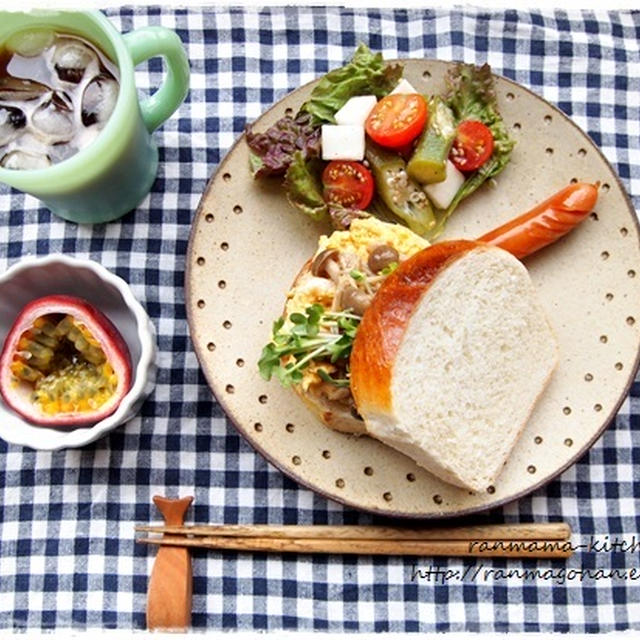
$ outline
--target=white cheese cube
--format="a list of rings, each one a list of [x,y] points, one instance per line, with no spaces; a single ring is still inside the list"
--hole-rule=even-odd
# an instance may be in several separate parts
[[[442,209],[446,209],[450,204],[465,180],[464,174],[459,171],[451,161],[447,159],[446,168],[446,177],[444,181],[425,185],[423,189],[435,207]]]
[[[408,94],[419,93],[406,79],[402,78],[398,84],[389,94]]]
[[[365,131],[363,126],[351,125],[322,125],[321,130],[321,136],[322,156],[323,160],[344,160],[363,161],[365,152]]]
[[[357,96],[350,98],[334,116],[338,125],[355,125],[364,126],[366,120],[370,113],[377,103],[377,98],[373,95],[368,95],[364,96]]]

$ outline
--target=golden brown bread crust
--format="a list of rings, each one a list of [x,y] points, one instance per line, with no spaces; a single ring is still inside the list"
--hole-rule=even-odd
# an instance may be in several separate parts
[[[406,260],[387,278],[376,294],[371,304],[364,314],[356,336],[350,358],[351,388],[357,406],[362,412],[371,405],[382,411],[391,411],[391,375],[394,361],[408,323],[418,301],[423,296],[438,273],[448,264],[470,250],[483,245],[474,241],[458,240],[439,243],[426,248]]]

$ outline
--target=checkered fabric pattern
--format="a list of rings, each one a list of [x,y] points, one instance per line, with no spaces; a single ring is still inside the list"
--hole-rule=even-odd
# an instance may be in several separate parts
[[[189,520],[199,523],[378,523],[387,521],[335,504],[294,483],[271,466],[238,435],[209,391],[191,346],[185,315],[183,277],[190,225],[205,183],[244,126],[286,93],[345,61],[360,40],[387,57],[421,57],[489,62],[495,71],[521,83],[560,107],[593,138],[619,173],[637,208],[640,204],[640,12],[536,12],[469,10],[351,10],[336,8],[172,9],[154,7],[110,9],[106,14],[122,32],[157,23],[178,31],[191,60],[191,93],[179,112],[154,134],[160,149],[160,171],[151,193],[137,209],[109,226],[79,227],[52,216],[37,200],[2,186],[0,190],[0,266],[2,270],[28,254],[65,253],[96,260],[128,281],[156,325],[159,347],[157,387],[137,418],[96,443],[77,450],[38,452],[0,442],[0,630],[114,628],[131,631],[145,628],[146,587],[155,553],[134,542],[133,523],[158,522],[152,495],[196,495]],[[479,560],[290,555],[194,553],[194,628],[201,630],[458,631],[555,631],[604,632],[616,629],[640,629],[640,592],[638,580],[620,578],[548,579],[479,574],[478,579],[416,575],[415,569],[476,570]],[[554,482],[517,502],[472,519],[476,522],[568,520],[581,543],[591,535],[629,537],[640,530],[640,384],[636,382],[613,424],[583,458]],[[639,553],[583,551],[566,562],[483,560],[484,569],[639,568]],[[160,84],[164,73],[160,59],[139,66],[135,77],[143,93]]]

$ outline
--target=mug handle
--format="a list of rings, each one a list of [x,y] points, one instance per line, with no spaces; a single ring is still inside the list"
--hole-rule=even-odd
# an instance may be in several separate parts
[[[180,38],[174,31],[160,26],[149,26],[124,34],[123,38],[132,58],[134,66],[152,57],[161,56],[166,59],[167,73],[166,78],[160,88],[148,98],[140,103],[142,118],[149,132],[153,132],[176,111],[186,97],[189,87],[189,79],[190,73],[188,60]]]

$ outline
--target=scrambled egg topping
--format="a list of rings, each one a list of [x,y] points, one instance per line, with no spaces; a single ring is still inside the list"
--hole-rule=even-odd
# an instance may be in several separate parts
[[[372,217],[353,220],[348,231],[334,231],[330,236],[320,236],[318,252],[328,248],[352,253],[357,255],[362,263],[366,263],[368,258],[369,250],[381,244],[387,244],[395,248],[400,255],[402,261],[430,244],[427,241],[407,228],[399,224],[383,222]]]
[[[319,245],[315,255],[326,249],[336,249],[341,252],[356,255],[360,264],[366,264],[370,250],[379,245],[388,244],[398,251],[401,261],[430,245],[427,241],[407,228],[399,224],[382,222],[374,217],[353,220],[349,230],[344,231],[335,231],[329,236],[320,236]],[[286,308],[286,315],[296,312],[303,312],[310,304],[319,303],[327,308],[331,306],[336,290],[335,283],[329,279],[314,276],[309,273],[305,275],[289,293]]]
[[[309,272],[300,279],[294,289],[289,292],[286,307],[286,318],[293,313],[298,312],[302,313],[312,304],[319,303],[328,309],[332,304],[336,289],[336,284],[331,280],[324,278],[314,276]]]
[[[336,249],[342,253],[356,255],[359,265],[366,265],[371,250],[377,246],[386,244],[395,248],[398,252],[401,262],[429,245],[427,241],[407,228],[399,224],[382,222],[374,217],[353,220],[348,231],[334,231],[330,236],[320,236],[319,245],[315,255],[326,249]],[[304,312],[307,307],[315,303],[320,303],[327,309],[331,307],[336,293],[336,283],[327,278],[314,276],[309,271],[298,282],[294,288],[289,291],[285,309],[286,317],[295,312]],[[312,362],[304,371],[301,387],[306,391],[310,385],[321,382],[316,370],[323,368],[328,374],[333,373],[335,367],[328,363],[318,363]],[[285,320],[285,326],[289,323]]]

